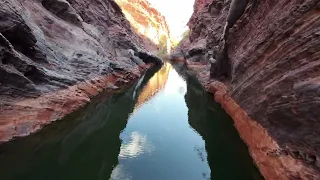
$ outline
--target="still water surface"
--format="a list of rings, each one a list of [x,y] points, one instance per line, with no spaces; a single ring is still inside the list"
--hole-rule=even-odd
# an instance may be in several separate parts
[[[151,69],[132,87],[124,92],[119,93],[108,98],[105,94],[99,95],[91,104],[68,116],[63,120],[50,125],[37,134],[0,145],[0,167],[1,179],[16,180],[100,180],[198,180],[205,179],[228,180],[241,180],[262,179],[254,165],[246,147],[239,137],[233,125],[231,120],[213,99],[211,95],[207,94],[193,76],[188,75],[187,71],[177,69],[181,75],[170,65],[166,64],[156,73]]]

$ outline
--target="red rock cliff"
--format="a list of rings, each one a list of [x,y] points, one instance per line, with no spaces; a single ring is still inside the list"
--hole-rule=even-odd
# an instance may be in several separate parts
[[[186,54],[190,68],[194,68],[203,84],[207,86],[209,91],[216,92],[215,97],[233,118],[240,135],[248,145],[251,154],[262,173],[268,179],[319,179],[320,157],[320,33],[320,0],[259,0],[256,10],[252,9],[250,3],[242,16],[231,30],[227,41],[227,60],[230,64],[230,75],[229,80],[224,80],[225,86],[218,82],[209,83],[216,80],[209,78],[210,60],[217,59],[217,54],[222,46],[222,35],[231,1],[217,0],[195,0],[195,11],[189,22],[190,32],[189,39],[182,42],[180,46]]]
[[[119,6],[112,0],[0,0],[0,141],[5,141],[17,136],[24,136],[39,129],[44,125],[58,119],[89,102],[91,97],[106,89],[115,89],[138,78],[147,63],[163,63],[158,58],[150,54],[149,50],[155,49],[156,45],[148,43],[146,39],[134,32]]]
[[[147,0],[116,0],[116,1],[122,9],[126,17],[137,32],[147,37],[153,42],[158,45],[165,42],[167,45],[167,51],[170,52],[172,44],[171,43],[170,31],[167,24],[164,16],[154,8],[151,5]]]

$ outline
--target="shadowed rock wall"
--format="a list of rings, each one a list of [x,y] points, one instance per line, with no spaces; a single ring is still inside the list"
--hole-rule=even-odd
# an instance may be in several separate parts
[[[7,140],[14,136],[26,135],[38,129],[49,122],[60,118],[88,102],[92,96],[96,95],[106,88],[115,89],[126,84],[138,78],[146,67],[146,63],[162,64],[161,60],[150,52],[157,47],[151,43],[146,44],[145,39],[134,32],[129,23],[125,18],[120,7],[112,0],[91,0],[87,1],[77,0],[1,0],[0,5],[0,141]]]
[[[320,2],[316,0],[285,0],[281,1],[265,0],[260,0],[256,10],[251,9],[252,3],[248,5],[244,14],[230,31],[227,41],[227,60],[231,64],[230,79],[224,81],[227,86],[228,93],[237,104],[254,120],[263,127],[273,140],[279,144],[279,148],[273,149],[267,146],[259,151],[263,152],[270,158],[292,157],[302,162],[319,174],[320,162],[320,100],[320,18]],[[218,53],[223,47],[222,36],[230,5],[231,0],[197,0],[194,7],[195,11],[189,22],[190,32],[189,39],[183,41],[180,46],[187,55],[189,66],[200,66],[198,62],[205,62],[202,68],[195,68],[198,73],[201,81],[207,86],[213,79],[209,77],[210,58],[217,59]],[[316,178],[306,172],[300,173],[296,171],[290,172],[289,169],[283,177],[300,178]],[[288,163],[283,166],[295,166]],[[251,136],[256,136],[252,131]]]

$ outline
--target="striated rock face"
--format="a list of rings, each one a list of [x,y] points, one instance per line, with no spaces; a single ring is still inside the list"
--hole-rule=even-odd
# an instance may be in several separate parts
[[[200,56],[201,60],[207,62],[211,59],[216,59],[223,46],[222,35],[231,0],[195,0],[195,11],[189,22],[189,26],[191,30],[188,41],[184,41],[180,46],[187,54],[189,66],[197,70],[202,82],[213,92],[221,92],[216,95],[216,99],[220,102],[233,118],[241,136],[248,145],[251,153],[262,173],[268,179],[318,179],[320,174],[320,93],[320,0],[302,0],[278,1],[260,0],[256,9],[251,9],[249,4],[244,14],[230,31],[227,41],[227,60],[231,64],[230,75],[230,80],[225,80],[226,89],[222,90],[220,85],[208,83],[214,80],[209,78],[209,64],[200,66],[195,56]],[[194,51],[197,44],[201,44],[205,47],[203,52],[189,54],[192,50]],[[250,137],[260,137],[255,139]]]
[[[115,89],[136,79],[140,76],[142,70],[146,68],[146,63],[162,64],[161,60],[149,52],[157,47],[153,44],[145,44],[146,40],[136,34],[124,16],[119,6],[112,0],[91,0],[87,1],[77,0],[1,0],[0,5],[0,141],[6,141],[15,136],[23,136],[38,129],[52,121],[60,118],[88,102],[90,98],[106,88]]]
[[[126,17],[137,32],[147,37],[154,43],[158,45],[161,44],[166,43],[167,47],[167,51],[170,52],[172,44],[171,43],[170,31],[164,16],[154,8],[151,5],[147,0],[116,0],[116,1],[122,9]]]

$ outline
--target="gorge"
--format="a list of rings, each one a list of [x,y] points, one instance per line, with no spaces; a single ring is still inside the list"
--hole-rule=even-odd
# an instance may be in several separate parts
[[[232,0],[194,0],[194,11],[187,24],[190,30],[176,47],[165,16],[146,0],[1,0],[0,5],[0,163],[1,179],[196,179],[320,179],[320,7],[320,0],[265,0],[249,1],[233,0],[234,4],[242,3],[247,6],[234,16],[229,12]],[[235,17],[230,27],[226,23],[231,15]],[[183,9],[177,6],[177,13]]]

